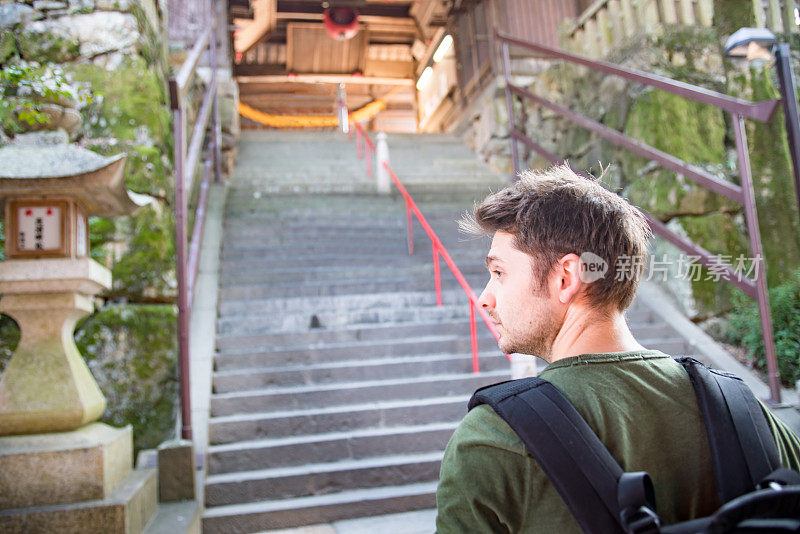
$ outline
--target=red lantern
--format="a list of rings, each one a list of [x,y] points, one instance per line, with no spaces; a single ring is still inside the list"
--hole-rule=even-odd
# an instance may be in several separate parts
[[[354,8],[341,6],[343,7],[331,7],[325,10],[323,19],[323,23],[326,31],[330,37],[336,40],[344,40],[349,39],[356,35],[359,29],[358,13]]]

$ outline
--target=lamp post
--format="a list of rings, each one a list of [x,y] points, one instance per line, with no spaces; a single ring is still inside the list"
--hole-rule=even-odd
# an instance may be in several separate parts
[[[779,85],[789,148],[792,161],[793,175],[799,210],[800,208],[800,112],[798,111],[797,94],[790,58],[790,49],[788,43],[779,43],[774,35],[770,30],[763,28],[741,28],[729,37],[724,48],[724,54],[733,58],[744,58],[749,61],[760,60],[768,60],[774,57]]]

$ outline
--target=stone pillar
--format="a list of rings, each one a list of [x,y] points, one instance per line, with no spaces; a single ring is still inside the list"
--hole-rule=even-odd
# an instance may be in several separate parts
[[[110,286],[110,271],[88,258],[77,259],[10,260],[0,263],[0,311],[9,315],[18,323],[21,331],[20,343],[0,380],[0,435],[12,435],[70,431],[97,420],[105,409],[105,399],[75,345],[73,338],[73,331],[78,320],[93,310],[92,296],[101,290]]]

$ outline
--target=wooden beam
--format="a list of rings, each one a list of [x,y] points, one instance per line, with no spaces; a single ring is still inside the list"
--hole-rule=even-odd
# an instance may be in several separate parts
[[[416,34],[417,29],[414,20],[409,17],[391,17],[367,15],[359,15],[359,21],[367,25],[369,30],[376,31],[388,31],[402,33]],[[276,20],[315,21],[323,21],[323,13],[285,12],[276,12]]]
[[[342,75],[340,74],[300,74],[296,75],[237,76],[236,80],[239,84],[246,83],[285,83],[289,82],[296,83],[333,83],[382,85],[405,86],[412,86],[414,82],[412,79]]]
[[[234,35],[234,50],[238,53],[244,53],[270,33],[276,24],[277,0],[252,0],[252,4],[255,18]]]

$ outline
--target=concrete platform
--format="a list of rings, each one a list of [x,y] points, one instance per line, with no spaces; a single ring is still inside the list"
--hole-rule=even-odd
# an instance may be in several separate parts
[[[433,509],[371,517],[339,521],[329,524],[315,525],[291,529],[265,531],[261,534],[373,534],[377,532],[384,532],[394,534],[432,534],[435,530],[436,509]]]

